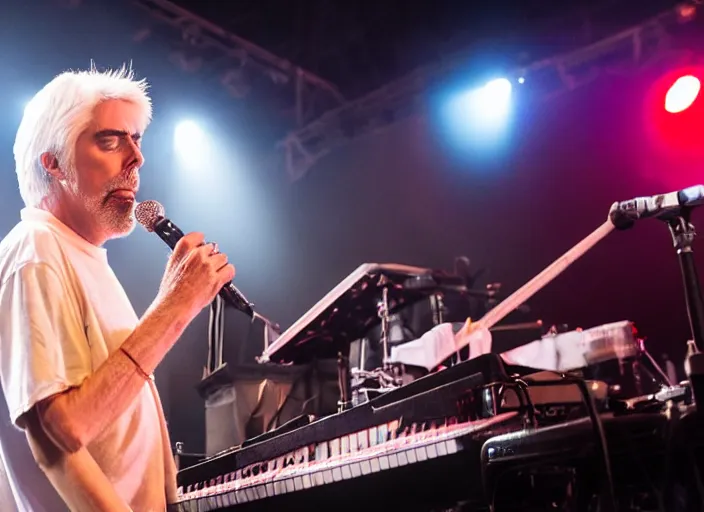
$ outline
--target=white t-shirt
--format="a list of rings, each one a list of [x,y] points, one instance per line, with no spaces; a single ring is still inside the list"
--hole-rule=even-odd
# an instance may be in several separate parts
[[[106,360],[134,330],[138,319],[130,302],[108,263],[106,251],[91,244],[71,230],[46,211],[28,208],[21,211],[21,220],[0,244],[0,379],[5,400],[0,400],[0,453],[18,510],[22,512],[58,512],[68,509],[32,457],[25,434],[16,427],[17,419],[39,401],[73,386],[77,386]],[[119,496],[136,512],[164,511],[166,505],[165,488],[168,478],[173,477],[166,447],[169,443],[160,402],[154,384],[147,381],[138,397],[119,419],[87,446],[88,451],[108,478]],[[75,487],[75,481],[65,485]]]

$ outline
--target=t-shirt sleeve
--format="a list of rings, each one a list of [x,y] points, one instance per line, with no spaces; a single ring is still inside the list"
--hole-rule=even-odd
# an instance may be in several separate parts
[[[0,284],[0,370],[3,390],[13,424],[17,425],[18,418],[33,407],[39,401],[78,385],[90,374],[91,359],[85,331],[76,299],[57,272],[47,264],[33,262],[24,265],[9,276],[5,282]]]

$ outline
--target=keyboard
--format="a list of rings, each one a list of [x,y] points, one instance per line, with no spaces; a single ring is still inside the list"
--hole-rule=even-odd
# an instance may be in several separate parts
[[[225,475],[206,487],[180,494],[179,510],[186,512],[201,512],[231,509],[235,506],[249,504],[270,498],[281,497],[290,493],[309,491],[319,487],[343,483],[350,480],[374,476],[382,472],[390,472],[410,465],[447,458],[464,450],[471,436],[515,418],[518,413],[509,412],[487,419],[458,423],[450,421],[441,425],[416,425],[399,432],[399,423],[395,421],[312,446],[298,449],[273,460],[255,464]]]
[[[255,504],[257,510],[279,506],[293,506],[300,493],[303,507],[325,502],[324,494],[335,500],[335,489],[354,495],[353,489],[359,487],[364,492],[385,482],[380,491],[399,484],[407,485],[421,476],[423,482],[429,481],[428,474],[441,475],[444,468],[470,461],[471,468],[457,471],[459,489],[466,488],[465,476],[470,469],[479,476],[479,456],[481,444],[472,440],[498,430],[504,432],[521,424],[517,411],[497,411],[486,396],[496,396],[490,391],[498,386],[509,386],[514,382],[508,376],[499,356],[488,354],[427,376],[381,395],[368,402],[334,415],[318,419],[301,418],[274,431],[250,440],[244,445],[214,456],[179,472],[179,511],[244,509]],[[418,492],[438,490],[452,479],[445,478],[427,490],[423,484],[415,486]],[[453,496],[452,492],[444,488],[443,496]],[[404,468],[414,468],[408,475]]]

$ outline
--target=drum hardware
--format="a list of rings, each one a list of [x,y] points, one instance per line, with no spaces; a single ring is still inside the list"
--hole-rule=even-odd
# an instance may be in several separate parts
[[[388,286],[384,286],[382,290],[382,299],[377,304],[377,315],[381,322],[381,332],[380,339],[382,346],[383,353],[382,358],[382,366],[385,371],[389,368],[388,356],[389,358],[389,328],[390,321],[388,297]]]
[[[384,371],[380,369],[372,370],[370,371],[357,368],[352,368],[351,373],[353,380],[353,387],[355,382],[360,383],[366,380],[370,380],[378,382],[380,385],[379,389],[384,390],[398,388],[397,379],[394,377],[389,375]]]
[[[444,322],[444,317],[445,307],[443,299],[443,295],[439,293],[435,293],[430,296],[430,305],[432,313],[433,319],[433,324],[438,325]]]
[[[430,306],[433,317],[433,325],[437,326],[445,322],[445,307],[442,293],[435,293],[430,296]],[[462,361],[461,352],[459,349],[450,359],[450,364],[453,365]]]
[[[498,325],[490,329],[490,332],[518,331],[527,330],[540,329],[543,325],[543,321],[539,319],[532,322],[524,322],[512,324],[502,325]]]
[[[351,388],[352,392],[352,406],[357,406],[367,402],[379,395],[398,388],[397,380],[380,369],[369,371],[356,368],[351,368],[352,380]]]
[[[390,330],[390,321],[389,288],[387,283],[382,289],[382,298],[377,304],[377,314],[380,320],[380,329],[381,327],[380,338],[383,352],[382,359],[382,369],[377,372],[372,372],[379,383],[381,388],[392,387],[394,388],[402,385],[399,367],[389,362],[390,350],[389,344]]]
[[[351,386],[352,392],[352,401],[355,406],[366,402],[375,396],[392,390],[398,388],[397,379],[386,372],[380,369],[370,371],[357,368],[351,368],[352,382]]]
[[[378,329],[384,334],[379,341],[380,349],[383,353],[379,366],[400,385],[403,381],[399,366],[389,362],[390,347],[393,337],[392,315],[428,299],[431,294],[446,290],[461,293],[466,289],[462,277],[449,276],[431,269],[397,264],[384,264],[368,263],[360,266],[338,284],[296,322],[269,344],[257,361],[260,365],[270,362],[282,364],[304,364],[314,360],[333,359],[337,360],[340,395],[338,409],[345,410],[352,407],[352,397],[350,363],[351,344],[368,336],[370,331]]]
[[[502,286],[502,283],[498,282],[493,283],[486,284],[486,300],[487,310],[491,309],[496,306],[499,302],[499,298],[498,296]]]
[[[403,384],[399,366],[389,362],[390,348],[390,336],[392,315],[390,310],[389,295],[389,283],[382,278],[378,284],[382,286],[381,296],[376,305],[376,314],[380,321],[380,333],[379,342],[382,352],[381,368],[376,368],[368,371],[363,368],[351,367],[349,371],[351,376],[350,387],[351,392],[350,399],[350,404],[354,406],[364,403],[374,396],[396,388]],[[364,362],[364,341],[361,339],[361,362]]]

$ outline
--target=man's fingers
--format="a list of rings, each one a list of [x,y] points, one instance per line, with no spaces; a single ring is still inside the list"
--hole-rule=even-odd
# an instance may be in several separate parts
[[[236,270],[233,264],[227,264],[221,268],[217,273],[221,276],[223,285],[233,280],[236,274]]]
[[[209,256],[209,262],[218,273],[222,268],[226,266],[228,262],[228,258],[226,254],[220,253],[214,254],[216,255]]]
[[[203,233],[197,232],[193,232],[185,235],[177,242],[174,248],[173,255],[177,260],[179,260],[186,256],[192,249],[203,244],[205,238],[204,237]]]

